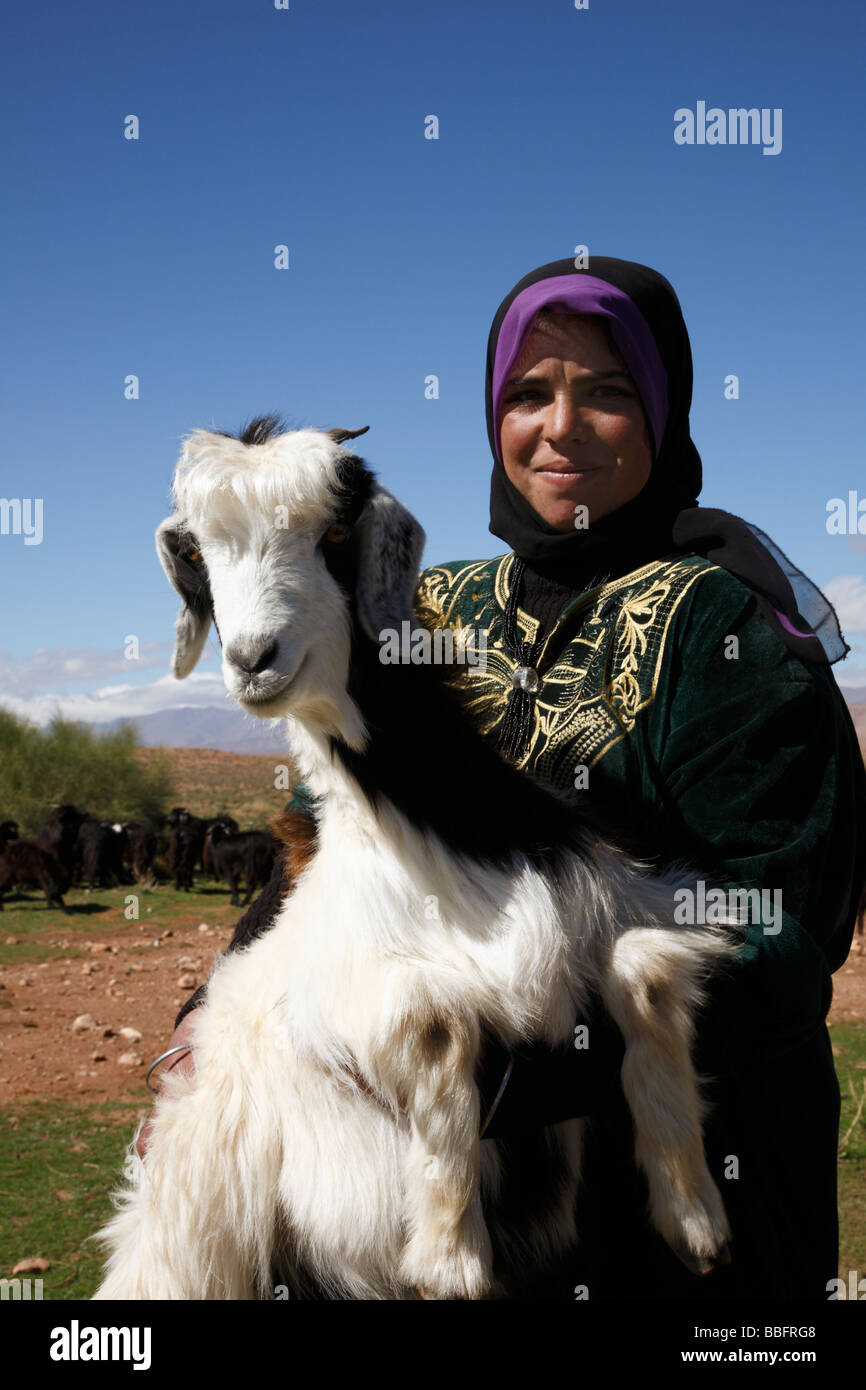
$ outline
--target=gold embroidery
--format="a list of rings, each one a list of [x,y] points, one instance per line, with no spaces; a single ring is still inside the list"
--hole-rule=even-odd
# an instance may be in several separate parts
[[[575,766],[592,766],[633,729],[637,715],[655,699],[669,628],[679,605],[697,580],[718,567],[700,557],[676,553],[582,594],[563,613],[545,639],[536,665],[542,678],[528,748],[517,764],[560,790],[573,789]],[[464,627],[464,612],[487,631],[487,669],[465,666],[450,677],[462,702],[481,733],[495,741],[506,710],[515,663],[502,646],[502,626],[514,556],[508,555],[467,565],[434,567],[423,574],[416,598],[416,614],[427,627]],[[526,640],[534,640],[540,623],[517,607],[517,624]],[[548,663],[549,651],[559,653]]]
[[[630,728],[640,705],[641,690],[637,677],[641,661],[647,650],[648,636],[659,606],[670,592],[670,583],[656,582],[651,588],[623,601],[617,626],[622,632],[620,643],[622,658],[620,669],[611,681],[609,687],[610,698]]]

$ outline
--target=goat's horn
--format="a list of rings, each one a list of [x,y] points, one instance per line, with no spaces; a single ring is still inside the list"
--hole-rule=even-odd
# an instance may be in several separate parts
[[[345,439],[352,439],[361,435],[369,430],[369,426],[365,426],[357,430],[352,430],[333,428],[323,432],[333,439],[337,444],[341,444]]]

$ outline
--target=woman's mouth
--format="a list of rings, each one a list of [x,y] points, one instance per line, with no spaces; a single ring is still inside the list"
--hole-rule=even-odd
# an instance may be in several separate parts
[[[581,480],[601,470],[597,467],[586,467],[578,470],[544,469],[537,470],[538,475],[554,486],[565,486]]]

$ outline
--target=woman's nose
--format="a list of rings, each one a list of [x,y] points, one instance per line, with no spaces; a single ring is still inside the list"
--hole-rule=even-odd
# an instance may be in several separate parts
[[[554,443],[583,442],[589,437],[590,427],[587,419],[579,403],[567,392],[558,392],[548,406],[545,416],[545,434],[547,439]]]

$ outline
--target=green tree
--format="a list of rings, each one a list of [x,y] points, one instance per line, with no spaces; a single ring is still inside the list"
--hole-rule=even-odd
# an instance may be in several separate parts
[[[174,799],[172,779],[165,755],[157,754],[145,764],[137,757],[138,733],[130,723],[98,737],[86,726],[58,717],[44,730],[0,708],[0,818],[17,820],[22,836],[35,836],[55,804],[69,802],[100,819],[157,821]]]

